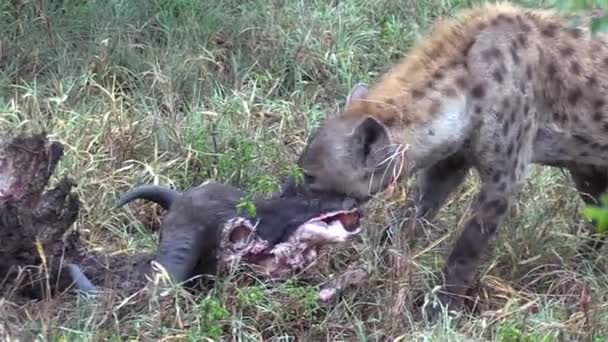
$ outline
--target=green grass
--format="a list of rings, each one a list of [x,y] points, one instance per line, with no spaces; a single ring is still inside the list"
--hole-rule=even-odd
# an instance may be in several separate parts
[[[156,182],[186,188],[208,180],[232,183],[254,193],[272,193],[289,173],[311,130],[344,100],[349,88],[358,81],[373,81],[396,61],[438,16],[448,15],[480,1],[452,0],[407,1],[323,0],[222,1],[166,0],[134,0],[28,1],[18,11],[11,1],[0,4],[0,43],[4,48],[0,63],[0,131],[45,131],[67,147],[57,175],[69,174],[77,180],[82,206],[77,225],[92,248],[123,253],[155,248],[156,234],[149,228],[159,223],[159,214],[151,203],[136,203],[123,210],[111,210],[115,197],[136,184]],[[556,169],[536,168],[517,200],[513,213],[494,244],[494,254],[488,258],[480,275],[478,313],[447,318],[432,327],[422,323],[415,300],[432,288],[434,271],[439,269],[478,183],[474,174],[449,202],[434,225],[403,222],[399,209],[405,200],[400,196],[370,202],[363,237],[351,245],[330,250],[315,270],[283,282],[265,282],[241,273],[219,280],[211,291],[194,297],[177,288],[164,293],[146,293],[127,299],[109,295],[94,301],[68,296],[16,308],[8,299],[0,300],[0,331],[25,340],[198,340],[208,339],[265,340],[446,340],[551,341],[561,339],[608,339],[608,307],[603,303],[608,293],[608,259],[601,254],[586,262],[576,258],[576,249],[584,240],[571,228],[578,220],[581,202],[568,177]],[[316,298],[319,283],[334,273],[362,262],[372,274],[369,281],[347,291],[335,305],[321,305]],[[380,244],[380,230],[388,224],[394,228],[395,244],[388,249]]]

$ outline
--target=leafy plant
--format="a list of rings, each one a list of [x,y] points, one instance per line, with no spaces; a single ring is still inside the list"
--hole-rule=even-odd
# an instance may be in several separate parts
[[[240,214],[245,213],[251,217],[255,217],[257,212],[254,200],[251,196],[247,196],[247,197],[242,198],[240,202],[237,205],[237,212]]]
[[[198,331],[194,330],[195,340],[198,340],[202,337],[217,338],[221,337],[224,332],[223,330],[222,321],[229,320],[231,316],[230,313],[218,298],[208,296],[201,301],[199,305],[200,319],[200,324],[198,328]]]
[[[566,11],[575,12],[592,9],[608,9],[608,0],[556,0],[556,8]],[[590,27],[591,32],[594,33],[606,31],[608,30],[608,14],[604,14],[603,16],[592,19]]]
[[[584,208],[583,213],[585,217],[596,222],[596,225],[599,233],[605,233],[608,229],[608,194],[604,194],[600,199],[600,206],[588,206]]]

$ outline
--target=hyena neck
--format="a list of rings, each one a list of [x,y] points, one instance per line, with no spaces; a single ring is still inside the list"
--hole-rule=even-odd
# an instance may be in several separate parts
[[[410,80],[425,80],[417,83],[407,82],[400,76],[399,67],[386,75],[370,89],[369,96],[352,104],[345,114],[351,116],[371,116],[383,125],[389,133],[390,141],[394,148],[406,148],[408,171],[414,172],[450,155],[463,146],[474,124],[467,107],[467,71],[464,63],[446,62],[446,67],[439,68],[431,74],[421,69],[418,74],[413,70]],[[457,57],[459,62],[463,61],[463,57]],[[409,63],[407,56],[403,63]]]

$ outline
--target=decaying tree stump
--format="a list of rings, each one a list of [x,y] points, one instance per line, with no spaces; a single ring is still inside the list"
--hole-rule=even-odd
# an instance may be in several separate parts
[[[79,255],[77,247],[78,232],[68,230],[76,220],[79,210],[79,198],[71,189],[77,184],[67,176],[60,179],[54,187],[46,191],[49,180],[63,154],[63,146],[57,142],[50,143],[44,133],[35,135],[0,138],[0,295],[9,297],[13,295],[31,297],[40,297],[55,290],[67,287],[66,278],[59,276],[62,263]]]
[[[151,263],[155,258],[155,253],[143,252],[130,255],[114,255],[84,250],[78,231],[71,228],[78,215],[80,203],[78,196],[71,191],[76,185],[75,181],[67,177],[63,177],[49,190],[45,191],[57,164],[63,155],[63,146],[57,142],[49,142],[44,133],[30,136],[19,136],[9,139],[0,137],[0,297],[6,297],[13,301],[21,299],[38,299],[53,295],[70,287],[73,282],[66,265],[70,263],[76,264],[96,286],[129,291],[141,288],[147,281],[146,275],[151,272]]]

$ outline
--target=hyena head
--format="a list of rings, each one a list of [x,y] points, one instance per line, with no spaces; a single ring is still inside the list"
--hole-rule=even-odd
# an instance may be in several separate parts
[[[288,179],[283,189],[283,196],[289,196],[299,193],[327,192],[346,196],[359,200],[366,200],[376,193],[382,191],[392,181],[395,162],[395,149],[391,147],[391,140],[387,127],[360,108],[365,106],[357,106],[357,102],[365,101],[368,91],[367,85],[357,84],[350,92],[344,110],[340,113],[329,116],[311,136],[297,163],[304,174],[303,180],[296,181],[293,176]]]

